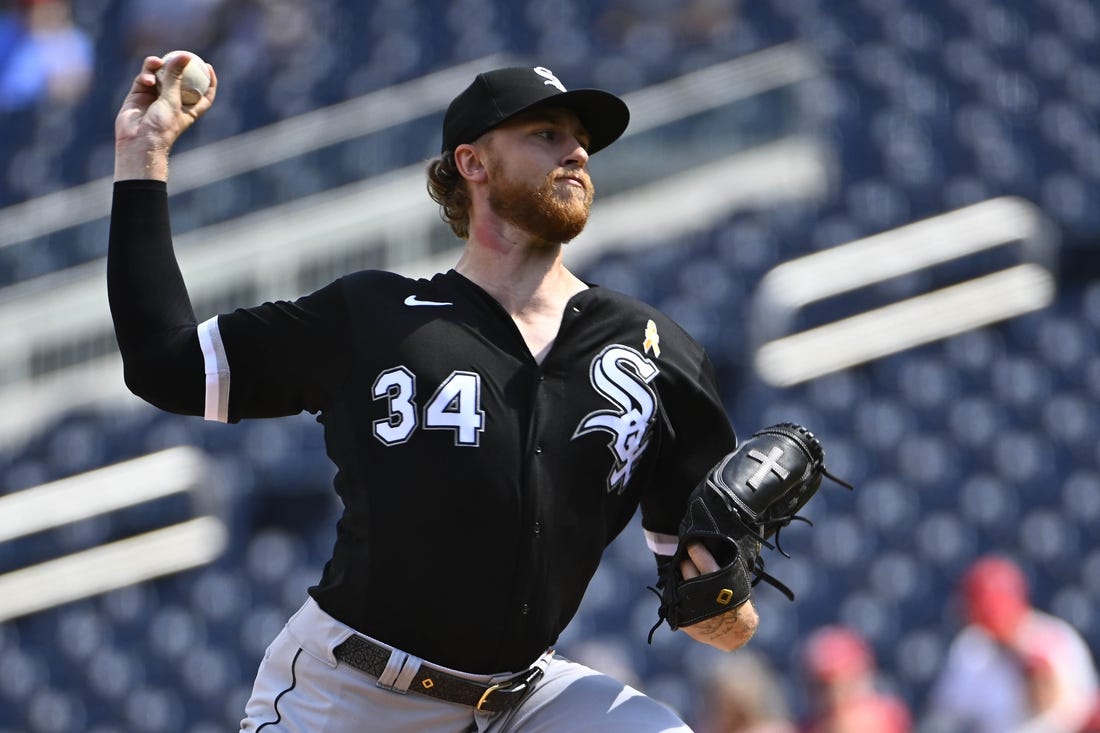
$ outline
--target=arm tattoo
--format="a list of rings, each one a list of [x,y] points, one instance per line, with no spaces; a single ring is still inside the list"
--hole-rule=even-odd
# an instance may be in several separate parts
[[[684,627],[692,638],[703,643],[722,642],[723,647],[731,643],[738,647],[748,642],[755,633],[759,621],[755,610],[751,603],[743,603],[734,609],[710,618],[688,627]]]

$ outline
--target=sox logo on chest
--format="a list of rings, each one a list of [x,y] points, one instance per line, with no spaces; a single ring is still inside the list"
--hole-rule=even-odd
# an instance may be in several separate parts
[[[624,490],[648,445],[656,413],[657,399],[651,383],[660,371],[653,362],[634,349],[621,345],[613,345],[605,348],[591,363],[590,380],[593,387],[615,405],[614,409],[601,410],[590,413],[583,419],[574,434],[573,439],[597,431],[611,433],[612,439],[608,445],[616,460],[607,481],[608,491],[620,493]]]

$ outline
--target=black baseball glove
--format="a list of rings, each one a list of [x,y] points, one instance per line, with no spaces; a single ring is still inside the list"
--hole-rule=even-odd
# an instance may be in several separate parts
[[[818,439],[806,429],[793,423],[782,423],[760,430],[717,464],[690,495],[686,512],[680,524],[678,546],[672,560],[662,562],[656,592],[661,599],[658,621],[649,636],[666,620],[672,630],[721,614],[748,600],[752,587],[763,579],[793,600],[793,594],[786,586],[764,571],[761,547],[778,548],[778,531],[793,520],[810,521],[796,514],[818,491],[823,475],[850,489],[851,485],[829,474],[824,466],[824,451]],[[685,581],[680,572],[681,561],[688,557],[687,545],[700,541],[716,559],[720,569]],[[775,534],[775,546],[768,540]]]

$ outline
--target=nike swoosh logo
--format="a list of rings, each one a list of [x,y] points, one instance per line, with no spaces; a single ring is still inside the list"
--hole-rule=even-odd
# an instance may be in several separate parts
[[[450,306],[454,304],[450,302],[441,302],[437,301],[421,300],[416,295],[409,295],[404,301],[404,305],[412,307],[413,306]]]

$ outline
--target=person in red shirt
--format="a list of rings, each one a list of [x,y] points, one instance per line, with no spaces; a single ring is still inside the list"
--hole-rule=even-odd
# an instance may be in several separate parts
[[[989,554],[976,560],[961,578],[959,593],[966,624],[953,640],[944,665],[932,689],[925,722],[930,733],[1075,733],[1085,728],[1097,693],[1097,673],[1089,649],[1079,633],[1063,620],[1033,607],[1028,582],[1021,567],[1009,557]]]
[[[807,640],[802,649],[802,667],[810,700],[810,708],[801,728],[802,733],[907,733],[912,729],[911,716],[907,705],[899,698],[880,689],[878,685],[876,660],[868,643],[857,631],[841,626],[826,626],[817,630]]]

